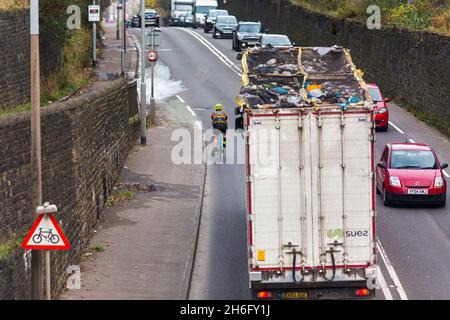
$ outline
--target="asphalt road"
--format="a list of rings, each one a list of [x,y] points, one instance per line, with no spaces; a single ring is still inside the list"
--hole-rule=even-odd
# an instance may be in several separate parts
[[[450,204],[445,208],[407,207],[383,207],[381,196],[377,196],[377,230],[380,248],[378,258],[382,279],[383,288],[377,291],[377,299],[450,299],[450,274],[447,269],[450,264]],[[246,253],[244,167],[240,165],[210,165],[208,171],[204,207],[190,297],[192,299],[249,299]],[[236,70],[240,63],[235,58],[236,54],[231,48],[231,40],[213,39],[211,34],[204,34],[202,29],[192,30],[171,27],[162,29],[159,56],[162,62],[169,66],[173,79],[181,80],[186,90],[178,95],[179,100],[191,108],[193,117],[202,121],[204,128],[210,128],[210,115],[216,103],[222,103],[229,115],[233,115],[234,99],[240,87],[240,78]],[[385,144],[389,142],[402,142],[406,139],[427,143],[433,146],[442,162],[450,162],[450,141],[434,130],[421,123],[398,106],[390,104],[390,120],[395,126],[390,126],[389,131],[377,133],[376,151],[378,160]]]

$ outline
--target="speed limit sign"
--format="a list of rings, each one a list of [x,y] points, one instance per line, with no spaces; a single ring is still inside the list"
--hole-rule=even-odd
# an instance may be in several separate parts
[[[151,52],[148,52],[147,56],[149,61],[156,61],[157,59],[157,53],[153,51],[149,51]]]

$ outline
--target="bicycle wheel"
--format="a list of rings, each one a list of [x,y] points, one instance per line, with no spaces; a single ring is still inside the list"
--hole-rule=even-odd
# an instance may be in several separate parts
[[[59,237],[58,235],[52,235],[50,238],[50,242],[54,244],[58,243],[60,238]]]
[[[42,236],[39,234],[35,234],[37,235],[34,235],[32,239],[34,243],[39,244],[42,240]]]

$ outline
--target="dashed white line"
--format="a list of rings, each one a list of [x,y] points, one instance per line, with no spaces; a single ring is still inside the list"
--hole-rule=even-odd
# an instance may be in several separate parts
[[[387,269],[389,274],[393,281],[400,296],[401,301],[402,300],[408,300],[406,293],[403,288],[393,266],[389,260],[386,253],[383,248],[379,239],[377,237],[377,250],[378,250]]]
[[[178,95],[175,96],[183,103],[185,103],[185,100],[181,97]]]
[[[396,125],[390,121],[389,120],[389,124],[393,127],[399,132],[402,134],[405,134],[405,132],[403,131]]]
[[[410,141],[408,142],[414,143],[416,142],[412,139],[407,139]]]
[[[443,170],[444,175],[448,178],[450,178],[450,176],[447,172],[446,170]]]
[[[378,282],[381,287],[381,288],[386,300],[393,300],[393,297],[391,293],[389,287],[388,289],[387,284],[386,282],[379,266],[377,266],[378,276]]]
[[[195,113],[189,105],[186,105],[186,107],[191,114],[195,117],[196,117],[196,114]]]

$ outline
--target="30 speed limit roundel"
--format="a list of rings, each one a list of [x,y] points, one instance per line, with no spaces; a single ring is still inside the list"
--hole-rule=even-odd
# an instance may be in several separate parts
[[[151,52],[148,52],[147,56],[149,61],[156,61],[157,59],[157,53],[153,51],[149,51]]]

